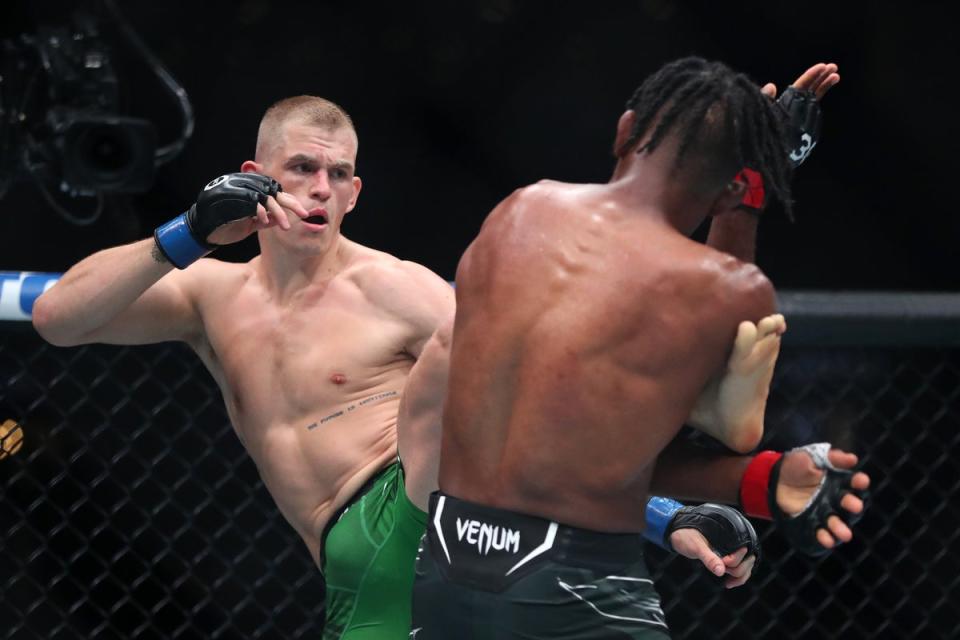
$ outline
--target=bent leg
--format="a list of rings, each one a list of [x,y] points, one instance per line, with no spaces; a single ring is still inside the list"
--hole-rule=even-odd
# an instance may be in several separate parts
[[[407,498],[403,488],[403,474],[399,464],[393,464],[385,470],[368,491],[348,509],[331,529],[325,543],[325,579],[327,586],[327,615],[323,640],[388,640],[406,638],[410,623],[410,602],[417,545],[426,525],[426,514],[416,509]]]

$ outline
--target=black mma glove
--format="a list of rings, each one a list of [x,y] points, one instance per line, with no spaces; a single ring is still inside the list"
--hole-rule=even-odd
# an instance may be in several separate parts
[[[821,111],[814,92],[806,90],[799,90],[790,85],[777,100],[776,104],[782,109],[786,117],[785,123],[791,146],[789,157],[795,169],[807,159],[819,140],[821,119]]]
[[[759,563],[760,546],[758,537],[751,523],[737,510],[727,506],[708,503],[697,506],[685,506],[675,500],[659,497],[653,497],[648,500],[646,511],[646,526],[643,537],[668,551],[673,551],[669,536],[676,530],[690,528],[699,531],[719,556],[726,556],[743,547],[748,547],[747,556],[754,555]]]
[[[199,195],[196,202],[188,211],[156,229],[153,236],[161,252],[176,268],[183,269],[210,252],[218,246],[207,241],[209,235],[217,228],[230,222],[255,216],[258,204],[266,205],[268,197],[277,195],[283,189],[278,182],[264,175],[244,172],[227,174],[219,177],[207,184]]]
[[[814,92],[795,88],[790,85],[775,102],[783,113],[786,132],[790,145],[789,158],[794,168],[798,167],[807,159],[819,140],[821,117],[821,111]],[[747,188],[740,206],[757,213],[763,208],[765,201],[765,192],[761,173],[749,168],[744,168],[734,179],[745,183]]]
[[[818,443],[796,448],[790,451],[802,451],[808,454],[817,468],[825,471],[819,484],[802,510],[794,515],[788,515],[777,505],[776,494],[783,457],[781,453],[769,451],[762,452],[753,458],[740,484],[741,506],[748,515],[775,520],[778,527],[797,549],[810,556],[819,556],[830,552],[816,540],[816,531],[821,528],[829,531],[827,520],[830,515],[836,515],[848,525],[853,525],[861,518],[863,511],[859,514],[853,514],[842,508],[840,503],[844,494],[849,493],[864,499],[867,493],[851,487],[851,478],[857,471],[837,468],[829,462],[828,453],[831,447],[830,443]]]
[[[740,512],[730,506],[708,503],[694,507],[685,506],[676,513],[666,531],[667,541],[675,530],[691,528],[699,531],[717,554],[722,557],[730,554],[743,547],[747,547],[746,557],[755,556],[755,567],[760,561],[760,548],[759,539],[753,526]]]

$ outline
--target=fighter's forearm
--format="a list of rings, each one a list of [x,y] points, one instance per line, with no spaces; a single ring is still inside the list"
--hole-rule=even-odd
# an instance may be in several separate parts
[[[759,218],[755,214],[739,209],[735,209],[714,217],[711,221],[707,242],[708,246],[732,255],[743,262],[755,263],[756,240]]]
[[[398,450],[405,472],[405,489],[410,500],[423,511],[428,510],[429,494],[438,488],[438,483],[443,405],[448,383],[452,321],[452,316],[431,336],[410,372],[400,404],[397,422]]]
[[[38,332],[47,340],[57,345],[66,346],[84,343],[87,335],[106,324],[136,301],[139,296],[173,268],[171,264],[156,253],[154,239],[149,239],[97,252],[70,268],[54,286],[38,298],[33,309],[33,322]]]
[[[705,449],[684,441],[675,440],[659,455],[651,483],[650,493],[682,500],[704,501],[737,504],[739,500],[739,486],[745,470],[753,456],[735,455]]]

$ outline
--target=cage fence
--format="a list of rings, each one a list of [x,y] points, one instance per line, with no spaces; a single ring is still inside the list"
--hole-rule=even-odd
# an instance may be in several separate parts
[[[321,635],[323,586],[314,564],[296,534],[281,518],[230,426],[217,387],[198,359],[184,345],[51,347],[23,321],[0,323],[0,586],[0,638],[312,638]],[[648,555],[674,638],[821,638],[958,637],[960,622],[960,308],[956,297],[796,294],[780,299],[790,325],[771,391],[764,447],[782,449],[823,439],[857,453],[873,481],[867,514],[855,529],[855,541],[820,559],[801,556],[767,523],[756,523],[763,542],[763,560],[746,586],[730,591],[692,562],[654,549]]]

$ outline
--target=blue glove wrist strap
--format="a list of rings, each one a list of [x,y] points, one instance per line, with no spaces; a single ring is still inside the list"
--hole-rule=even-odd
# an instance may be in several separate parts
[[[154,233],[154,237],[159,249],[170,262],[179,269],[184,269],[195,261],[211,252],[210,248],[198,242],[190,230],[186,220],[186,212],[157,228]]]
[[[682,508],[682,504],[672,499],[654,496],[649,499],[645,510],[646,522],[646,528],[643,535],[647,540],[664,549],[672,552],[673,549],[666,537],[666,531],[676,512]]]

